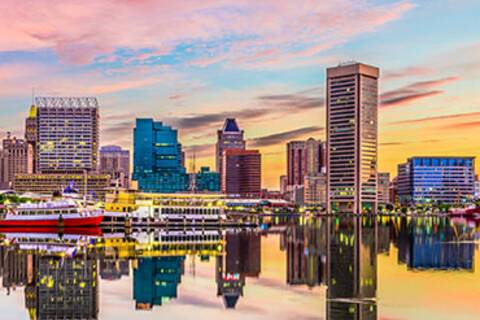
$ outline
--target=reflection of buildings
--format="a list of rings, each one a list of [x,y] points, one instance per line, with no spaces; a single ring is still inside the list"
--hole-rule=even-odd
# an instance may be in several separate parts
[[[407,223],[406,219],[402,221],[397,243],[399,255],[398,259],[400,263],[406,263],[409,268],[416,269],[456,269],[473,270],[474,266],[474,256],[475,252],[474,233],[468,229],[458,228],[455,224],[451,225],[447,219],[435,219],[415,220],[411,220]],[[436,232],[432,232],[432,228],[436,229]]]
[[[25,289],[26,306],[27,306],[31,319],[97,319],[98,311],[98,293],[97,260],[84,257],[67,259],[62,259],[58,257],[38,256],[35,259],[35,272],[31,282],[28,283]]]
[[[243,296],[243,288],[245,285],[245,277],[258,277],[261,269],[260,263],[261,255],[261,238],[260,234],[250,231],[232,232],[228,231],[226,235],[226,252],[225,256],[217,256],[216,265],[217,296],[222,296],[226,308],[235,308],[240,296]]]
[[[7,288],[7,292],[9,292],[11,288],[20,287],[26,284],[27,280],[27,275],[28,261],[31,260],[31,255],[29,256],[23,254],[19,254],[16,250],[11,250],[7,247],[2,246],[0,259],[1,259],[2,277],[2,287]]]
[[[326,266],[326,230],[324,230],[327,225],[319,220],[314,220],[314,223],[305,225],[297,225],[289,227],[286,232],[283,242],[287,251],[287,283],[293,285],[307,284],[310,287],[320,285],[325,280]]]
[[[377,277],[377,221],[373,218],[337,218],[331,220],[329,235],[328,255],[329,261],[327,284],[327,319],[377,319],[376,299]]]
[[[134,271],[134,290],[133,294],[137,309],[151,310],[155,304],[161,306],[163,302],[168,301],[173,298],[177,298],[177,289],[178,285],[181,281],[181,277],[184,271],[184,256],[174,256],[170,257],[150,258],[142,258],[138,260],[138,265]]]
[[[129,260],[125,259],[121,259],[111,260],[103,259],[99,261],[100,267],[100,275],[101,279],[110,280],[117,280],[124,276],[129,276]]]

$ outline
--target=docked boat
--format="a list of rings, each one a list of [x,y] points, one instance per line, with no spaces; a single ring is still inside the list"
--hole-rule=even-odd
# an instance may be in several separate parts
[[[52,201],[24,204],[20,204],[15,207],[3,207],[0,214],[0,227],[93,227],[99,226],[102,221],[104,216],[102,210],[90,210],[85,208],[81,208],[74,200],[62,200],[60,201]]]

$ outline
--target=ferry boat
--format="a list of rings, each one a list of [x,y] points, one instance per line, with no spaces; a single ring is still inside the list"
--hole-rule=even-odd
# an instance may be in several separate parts
[[[162,224],[176,223],[181,224],[218,224],[226,218],[222,208],[215,206],[196,206],[162,205],[142,205],[137,210],[132,213],[133,223]]]
[[[0,214],[0,228],[3,227],[94,227],[99,226],[102,221],[104,216],[102,210],[89,210],[85,208],[81,208],[74,200],[60,200],[58,201],[52,201],[24,204],[20,204],[15,207],[3,207]]]

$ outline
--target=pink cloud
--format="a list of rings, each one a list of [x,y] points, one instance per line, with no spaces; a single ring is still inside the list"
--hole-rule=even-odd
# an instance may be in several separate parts
[[[375,4],[365,0],[312,1],[308,0],[286,1],[269,0],[254,2],[247,0],[230,1],[226,0],[184,0],[180,1],[160,0],[143,0],[139,1],[111,0],[100,1],[86,0],[81,1],[39,0],[28,2],[21,2],[14,0],[3,0],[0,4],[0,51],[50,49],[55,51],[64,62],[82,64],[91,62],[95,57],[112,54],[118,48],[138,49],[151,48],[152,53],[139,53],[137,59],[142,61],[153,56],[164,55],[181,43],[193,44],[200,60],[194,63],[202,65],[225,60],[234,61],[239,59],[268,60],[290,55],[309,56],[317,54],[360,34],[375,31],[384,24],[398,19],[414,7],[410,1],[403,1],[392,4]],[[220,44],[217,51],[197,44],[217,40]],[[244,39],[229,43],[226,38]]]

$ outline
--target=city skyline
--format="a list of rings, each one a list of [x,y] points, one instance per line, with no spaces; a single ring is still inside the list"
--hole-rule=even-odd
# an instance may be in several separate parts
[[[233,5],[225,1],[187,2],[180,4],[144,2],[140,3],[108,1],[103,4],[69,2],[44,11],[45,3],[38,1],[27,8],[20,4],[13,6],[6,0],[1,14],[0,66],[2,86],[0,90],[1,134],[11,131],[13,136],[22,137],[26,111],[30,103],[30,91],[33,87],[37,96],[97,96],[101,105],[101,145],[116,144],[134,151],[131,132],[136,117],[151,117],[177,128],[188,158],[195,145],[197,166],[215,167],[214,156],[215,132],[227,117],[235,117],[242,127],[249,148],[259,149],[262,154],[263,187],[278,188],[278,178],[286,169],[285,143],[290,140],[301,140],[311,137],[325,141],[325,80],[327,67],[352,59],[381,67],[379,125],[379,171],[396,175],[396,166],[411,156],[479,156],[480,144],[475,137],[480,129],[479,99],[474,90],[479,81],[478,32],[475,16],[480,4],[469,1],[447,1],[442,4],[434,1],[366,1],[361,4],[345,0],[340,2],[291,6],[277,1],[267,1],[262,4],[237,3]],[[102,15],[115,16],[106,27],[99,26]],[[446,12],[451,22],[448,31],[441,32]],[[53,22],[49,26],[35,23],[40,18]],[[152,22],[164,19],[164,29]],[[171,33],[176,21],[184,22]],[[138,17],[145,17],[145,24],[138,24]],[[339,8],[346,14],[339,17]]]

